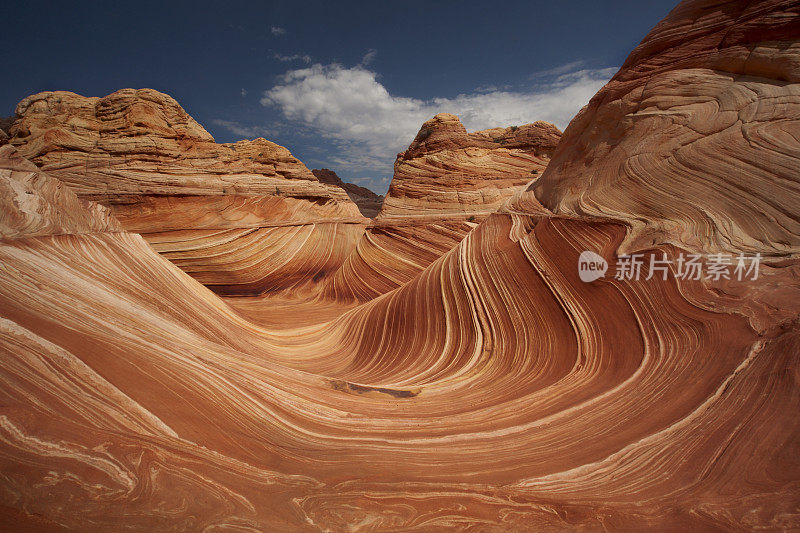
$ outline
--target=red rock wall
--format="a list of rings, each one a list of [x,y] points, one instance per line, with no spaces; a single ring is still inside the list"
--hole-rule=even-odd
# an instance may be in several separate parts
[[[756,175],[725,171],[734,153],[724,159],[692,151],[697,166],[691,182],[669,180],[672,158],[621,157],[620,147],[658,147],[674,138],[716,143],[716,129],[696,139],[704,124],[717,125],[717,105],[673,106],[673,95],[650,107],[624,107],[625,92],[612,82],[572,124],[542,179],[530,192],[519,191],[456,245],[399,288],[314,324],[309,319],[317,304],[284,310],[266,326],[251,322],[151,248],[139,235],[102,229],[108,222],[90,205],[76,206],[55,178],[30,179],[7,170],[23,164],[1,151],[0,183],[7,191],[24,184],[28,200],[5,202],[0,247],[0,517],[19,528],[127,529],[376,530],[496,529],[501,530],[794,530],[800,528],[800,373],[800,268],[794,247],[798,203],[789,202],[800,172],[795,127],[799,105],[792,97],[752,89],[754,117],[771,116],[739,141],[745,121],[723,137],[759,163]],[[731,51],[713,44],[746,36],[749,43],[777,51],[776,64],[790,70],[800,66],[797,55],[796,5],[766,0],[758,2],[686,2],[673,12],[636,51],[623,70],[665,63],[682,43],[691,44],[694,29],[723,33],[693,53],[701,58]],[[672,268],[666,279],[628,280],[609,275],[590,284],[579,280],[577,262],[580,252],[591,249],[614,265],[619,255],[632,249],[674,260],[679,254],[716,247],[734,252],[765,251],[759,278],[746,281],[678,278]],[[706,75],[694,78],[681,68],[681,92],[710,98]],[[716,185],[716,195],[686,194],[691,183]],[[619,119],[601,132],[587,113]],[[784,92],[798,84],[773,81]]]

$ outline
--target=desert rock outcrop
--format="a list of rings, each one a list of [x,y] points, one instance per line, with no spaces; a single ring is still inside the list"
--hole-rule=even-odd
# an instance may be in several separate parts
[[[54,235],[85,234],[121,231],[121,227],[106,208],[97,204],[78,198],[73,191],[58,180],[50,177],[24,158],[10,145],[0,146],[0,238],[7,240],[37,236]]]
[[[441,113],[424,123],[408,149],[397,156],[391,185],[380,212],[359,242],[356,249],[326,284],[322,294],[337,299],[365,301],[403,285],[442,255],[456,246],[477,224],[499,208],[508,199],[538,177],[546,166],[559,141],[560,131],[552,124],[541,122],[516,127],[498,128],[468,133],[456,115]]]
[[[800,252],[800,222],[795,211],[800,202],[796,163],[800,154],[800,146],[796,141],[800,96],[798,58],[800,54],[798,6],[790,3],[738,2],[721,3],[684,2],[633,51],[620,70],[571,123],[543,178],[533,186],[537,196],[552,212],[568,215],[626,218],[633,229],[622,250],[630,250],[655,243],[669,243],[703,253],[741,250],[781,256]]]
[[[518,190],[455,245],[398,288],[315,322],[308,319],[320,302],[277,310],[268,325],[252,322],[148,246],[138,234],[118,231],[104,210],[76,201],[53,176],[39,175],[7,147],[0,151],[0,182],[16,199],[4,202],[0,248],[0,519],[21,529],[178,530],[680,530],[798,530],[800,526],[800,262],[794,247],[799,204],[791,199],[800,179],[800,102],[792,96],[800,83],[800,13],[796,2],[695,0],[684,2],[651,32],[612,81],[568,127],[549,167],[530,191]],[[710,250],[764,255],[759,276],[751,279],[680,278],[676,267],[679,254]],[[620,255],[632,252],[670,262],[664,276],[635,279],[615,276]],[[609,261],[609,274],[590,283],[579,278],[578,257],[588,249]],[[759,73],[738,81],[718,82],[755,57]],[[741,118],[720,133],[716,127],[732,107]],[[619,81],[650,70],[652,81],[621,86]],[[691,179],[673,176],[674,165],[693,163]],[[742,152],[720,157],[717,136]],[[648,99],[629,107],[627,89]],[[751,103],[741,110],[739,96],[745,83]],[[673,142],[674,159],[660,151],[661,144]],[[659,68],[679,82],[662,85]],[[638,146],[652,148],[656,157],[633,150]]]
[[[150,89],[124,89],[102,98],[89,98],[66,92],[38,93],[22,100],[17,107],[17,119],[9,130],[11,143],[25,157],[66,184],[82,198],[107,205],[126,230],[140,233],[160,252],[203,283],[222,293],[257,293],[267,289],[278,290],[296,285],[293,280],[285,287],[280,280],[335,270],[348,251],[341,238],[356,242],[365,221],[343,189],[322,183],[285,148],[264,139],[218,144],[172,97]],[[290,254],[296,262],[281,266],[265,248],[297,235],[309,235],[309,247]],[[325,257],[306,268],[299,274],[292,271],[300,256]],[[325,239],[337,235],[337,251],[314,243],[317,235]]]
[[[369,189],[352,183],[343,182],[335,172],[329,169],[324,168],[322,169],[315,169],[311,172],[321,181],[319,182],[337,186],[345,190],[350,198],[359,208],[362,215],[369,218],[374,218],[380,210],[383,202],[383,196],[376,194]]]
[[[441,113],[423,124],[419,132],[407,150],[398,155],[395,165],[395,174],[379,217],[383,220],[411,217],[418,220],[427,217],[431,218],[485,216],[493,212],[520,187],[527,184],[545,168],[560,139],[561,133],[554,125],[544,122],[538,122],[517,127],[498,128],[468,133],[456,115]]]

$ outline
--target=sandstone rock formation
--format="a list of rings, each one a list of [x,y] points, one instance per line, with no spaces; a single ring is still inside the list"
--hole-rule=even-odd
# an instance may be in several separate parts
[[[704,253],[741,250],[773,255],[796,254],[800,245],[800,224],[794,212],[800,201],[795,164],[800,153],[800,146],[792,140],[798,124],[793,113],[800,99],[798,61],[800,24],[795,16],[797,5],[776,11],[770,2],[708,4],[701,2],[684,2],[637,47],[608,85],[594,97],[589,105],[572,121],[545,176],[534,186],[538,199],[555,213],[617,218],[623,214],[633,228],[622,251],[664,242]],[[754,219],[743,204],[763,215]]]
[[[351,183],[346,183],[341,180],[336,173],[329,169],[324,168],[322,169],[315,169],[311,171],[318,179],[322,183],[334,185],[345,190],[350,198],[358,207],[362,215],[369,218],[374,218],[380,210],[383,202],[383,196],[376,194],[367,188]]]
[[[102,98],[88,98],[67,92],[43,92],[24,99],[17,107],[17,119],[10,129],[10,144],[45,171],[69,185],[80,197],[107,205],[126,230],[140,233],[160,252],[208,286],[224,293],[251,293],[293,287],[294,265],[276,266],[274,252],[265,248],[302,234],[308,237],[309,248],[282,253],[303,263],[298,254],[317,258],[298,274],[302,276],[335,270],[356,242],[366,221],[342,188],[321,183],[287,149],[264,139],[219,145],[173,98],[150,89],[124,89]],[[326,248],[335,234],[337,249]],[[267,283],[264,276],[281,278]],[[324,241],[316,245],[318,235]],[[288,279],[288,287],[279,284]],[[342,239],[353,241],[349,246]]]
[[[515,127],[490,129],[469,134],[456,115],[441,113],[423,124],[419,132],[407,150],[398,155],[395,165],[395,173],[380,216],[382,220],[410,217],[417,219],[428,217],[436,219],[455,216],[487,215],[493,212],[522,185],[526,185],[544,169],[559,141],[561,133],[553,124],[542,122]]]
[[[48,176],[24,158],[10,145],[0,146],[0,238],[5,240],[48,235],[89,234],[93,233],[121,231],[120,226],[106,208],[88,201],[77,198],[74,192],[58,180]]]
[[[107,205],[126,230],[138,232],[158,251],[203,284],[224,295],[284,294],[292,298],[315,293],[325,300],[365,301],[402,285],[459,242],[479,222],[543,170],[561,134],[552,124],[539,123],[503,129],[499,128],[469,134],[455,115],[441,114],[425,123],[407,151],[398,155],[393,182],[383,210],[365,234],[366,221],[356,210],[372,216],[384,200],[364,188],[344,183],[328,169],[311,172],[284,148],[263,139],[220,145],[170,97],[157,91],[124,89],[104,98],[86,98],[67,92],[39,93],[20,102],[9,142],[48,173],[66,182],[80,197]]]
[[[508,198],[537,178],[546,166],[560,138],[560,131],[550,123],[538,122],[517,127],[497,128],[468,134],[456,115],[442,113],[424,123],[408,149],[396,157],[394,176],[381,211],[359,242],[356,249],[326,284],[322,292],[327,298],[366,301],[405,284],[443,254],[456,246],[474,226],[499,208]]]
[[[12,117],[0,117],[0,142],[3,142],[8,139],[8,132],[15,119]]]
[[[250,321],[150,248],[139,235],[117,231],[105,210],[77,201],[56,179],[34,170],[6,147],[0,151],[0,185],[15,198],[4,202],[0,262],[0,520],[19,529],[263,530],[797,530],[800,526],[800,263],[795,246],[799,203],[791,201],[800,183],[800,102],[793,96],[800,85],[800,10],[795,2],[692,0],[682,4],[651,32],[612,81],[570,125],[549,167],[530,191],[518,190],[456,245],[399,288],[314,323],[309,320],[319,302],[277,310],[267,326]],[[762,251],[765,259],[758,279],[682,279],[675,274],[678,254],[704,250]],[[666,278],[616,279],[613,266],[621,253],[672,259]],[[578,277],[577,258],[590,249],[613,265],[606,277],[587,284]],[[761,65],[761,74],[730,83],[704,81],[750,62]],[[647,84],[619,82],[655,66]],[[720,133],[716,128],[732,108],[741,118]],[[678,162],[694,169],[690,179],[672,174]],[[689,194],[685,188],[711,185],[717,194]],[[751,104],[739,110],[741,91],[744,82]],[[625,104],[637,94],[648,95],[640,105]],[[681,81],[660,86],[661,74]],[[722,134],[725,143],[703,151]],[[674,158],[659,151],[670,142]],[[728,146],[744,151],[717,155]],[[633,150],[649,146],[657,156]],[[651,83],[665,91],[649,94]],[[684,46],[694,52],[681,61]]]
[[[89,98],[66,92],[44,92],[26,98],[17,105],[17,119],[10,129],[10,141],[23,155],[73,188],[81,197],[107,203],[127,217],[136,219],[130,208],[115,207],[137,205],[149,199],[168,196],[197,197],[240,194],[246,196],[266,195],[290,198],[314,198],[342,217],[354,216],[352,205],[338,188],[321,186],[309,170],[284,148],[263,139],[220,145],[169,96],[150,89],[124,89],[102,98]],[[313,218],[315,205],[311,204],[307,218]],[[133,227],[143,230],[132,220]]]

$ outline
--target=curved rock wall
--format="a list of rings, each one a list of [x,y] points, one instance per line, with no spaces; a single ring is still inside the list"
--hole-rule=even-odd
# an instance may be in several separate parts
[[[560,131],[550,123],[538,122],[517,127],[500,128],[468,133],[456,115],[441,113],[424,123],[408,149],[397,156],[393,180],[380,212],[337,273],[325,283],[321,293],[326,297],[341,300],[366,301],[403,285],[464,238],[476,225],[496,210],[515,193],[537,178],[546,166],[560,139]]]
[[[17,238],[0,238],[0,518],[21,528],[132,530],[794,530],[800,528],[800,264],[793,247],[798,204],[788,201],[800,174],[800,159],[780,154],[752,138],[761,178],[722,170],[730,159],[698,157],[695,183],[715,183],[718,194],[689,196],[682,186],[662,190],[643,178],[658,172],[645,164],[639,174],[620,163],[620,146],[661,146],[677,132],[693,138],[705,118],[716,125],[715,113],[691,105],[682,111],[669,104],[671,96],[643,116],[634,108],[607,129],[615,140],[597,141],[600,131],[586,115],[615,116],[628,92],[604,89],[564,134],[587,144],[561,145],[542,179],[531,191],[517,191],[453,248],[425,267],[405,285],[332,317],[308,319],[315,306],[285,308],[258,326],[152,250],[140,236],[115,230],[91,205],[76,206],[54,178],[34,180],[0,171],[0,183],[25,183],[27,200],[4,203],[3,231]],[[799,17],[795,3],[687,1],[662,22],[626,63],[625,70],[666,63],[693,31],[710,21],[728,40],[792,51]],[[674,266],[681,253],[710,249],[764,251],[759,277],[745,280],[679,277]],[[771,109],[781,154],[794,154],[797,102],[764,95],[755,110]],[[629,279],[614,274],[619,256],[632,250],[672,262],[665,278]],[[586,249],[605,258],[609,272],[591,283],[580,280],[577,259]],[[696,58],[731,52],[709,39]],[[685,94],[707,89],[702,79],[680,83]],[[691,135],[675,125],[681,111],[692,125]],[[775,60],[784,69],[800,68],[800,59]],[[689,223],[698,212],[720,225]]]
[[[269,263],[273,252],[253,247],[252,234],[267,235],[283,227],[290,233],[299,225],[306,225],[305,232],[345,235],[353,242],[343,248],[353,248],[366,221],[343,189],[322,183],[285,148],[264,139],[219,145],[171,96],[149,89],[124,89],[102,98],[89,98],[66,92],[44,92],[26,98],[17,106],[17,119],[11,128],[8,142],[43,170],[65,183],[82,198],[107,205],[126,230],[141,233],[149,242],[217,292],[233,294],[252,294],[291,288],[280,280],[301,274],[278,269],[248,268],[252,265]],[[312,242],[311,249],[300,252],[313,259],[326,244]],[[330,258],[344,257],[342,250],[325,249],[321,252]],[[263,273],[277,273],[277,279],[258,278]],[[326,262],[324,269],[332,270],[339,265]],[[236,243],[237,236],[249,236]],[[300,273],[313,271],[310,266]]]

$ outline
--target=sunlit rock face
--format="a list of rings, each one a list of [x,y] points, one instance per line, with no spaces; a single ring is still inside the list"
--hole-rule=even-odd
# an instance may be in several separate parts
[[[623,247],[627,250],[655,243],[669,242],[685,248],[705,252],[745,250],[779,256],[797,254],[800,243],[800,223],[796,213],[800,200],[797,172],[800,95],[800,55],[798,6],[790,2],[684,2],[649,33],[614,77],[572,121],[544,177],[532,188],[545,206],[558,214],[626,218],[633,228]]]
[[[337,269],[349,248],[353,248],[366,221],[341,187],[320,183],[314,175],[285,148],[264,139],[219,145],[172,97],[150,89],[124,89],[102,98],[89,98],[66,92],[39,93],[22,100],[17,108],[17,119],[9,130],[11,143],[24,156],[71,187],[82,198],[99,202],[109,207],[126,230],[140,233],[160,252],[203,283],[221,293],[248,294],[293,288],[297,278],[322,274]],[[293,262],[282,267],[267,247],[300,235],[309,236],[309,247],[295,252]],[[317,242],[316,236],[329,241],[336,235],[336,249]],[[296,254],[310,258],[324,257],[309,264]]]
[[[20,530],[68,528],[80,530],[506,530],[795,530],[800,528],[800,265],[792,248],[799,205],[786,199],[800,177],[800,159],[794,156],[800,134],[794,129],[800,107],[793,99],[764,97],[754,107],[773,111],[759,131],[779,128],[770,145],[751,139],[761,178],[717,169],[731,160],[698,156],[695,178],[673,190],[643,180],[659,171],[646,165],[615,187],[609,167],[624,171],[616,145],[657,146],[683,131],[673,121],[694,120],[690,139],[713,114],[690,105],[679,113],[665,102],[641,117],[636,107],[605,126],[616,140],[561,145],[533,191],[519,190],[450,249],[397,289],[337,313],[313,299],[272,310],[262,321],[251,306],[248,318],[150,248],[140,235],[120,231],[108,211],[76,199],[59,180],[36,170],[7,148],[0,150],[0,184],[4,192],[0,266],[0,518]],[[785,53],[800,39],[794,2],[685,2],[656,28],[626,63],[622,73],[669,62],[680,46],[695,46],[697,58],[729,53],[714,32],[746,49],[766,46]],[[617,256],[629,252],[669,257],[716,247],[735,253],[761,249],[764,260],[757,280],[679,279],[672,266],[666,279],[616,279]],[[626,94],[605,89],[565,132],[565,137],[591,140],[595,125],[586,115],[614,116]],[[610,263],[608,275],[589,283],[580,280],[576,262],[587,249]],[[772,62],[784,81],[796,78],[799,54]],[[718,195],[687,195],[690,183],[716,183]],[[652,120],[633,142],[625,129]],[[706,90],[688,78],[680,85],[687,94]],[[705,25],[704,46],[693,44],[693,31]],[[722,225],[704,226],[692,218],[698,213]],[[592,169],[579,177],[558,169]],[[743,201],[724,203],[735,191]]]
[[[392,182],[380,212],[358,243],[357,247],[334,276],[326,282],[323,293],[328,298],[365,301],[403,285],[462,240],[464,236],[515,193],[537,179],[546,166],[560,139],[560,131],[552,124],[541,122],[507,128],[495,128],[469,134],[456,115],[441,113],[424,123],[408,149],[397,156]]]
[[[106,208],[95,203],[79,199],[71,189],[58,180],[49,176],[23,157],[10,145],[0,146],[0,238],[7,240],[40,236],[74,234],[84,234],[121,231],[121,227]]]
[[[521,186],[527,184],[545,168],[560,139],[561,133],[553,124],[542,122],[507,128],[498,128],[468,133],[456,115],[441,113],[423,124],[419,132],[407,150],[398,155],[395,165],[395,173],[379,219],[386,220],[407,217],[418,219],[426,216],[434,218],[490,214]]]

